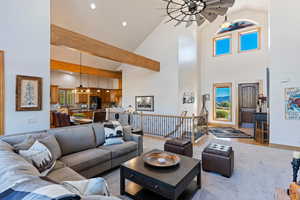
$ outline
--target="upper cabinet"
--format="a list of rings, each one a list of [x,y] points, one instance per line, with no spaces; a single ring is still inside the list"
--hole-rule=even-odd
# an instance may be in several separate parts
[[[50,103],[53,104],[57,104],[59,100],[59,87],[56,85],[51,85],[50,92]]]

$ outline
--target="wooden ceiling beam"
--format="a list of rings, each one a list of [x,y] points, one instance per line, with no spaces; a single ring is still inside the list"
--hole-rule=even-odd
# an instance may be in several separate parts
[[[122,63],[128,64],[144,68],[154,71],[159,72],[160,70],[160,62],[150,59],[145,57],[119,48],[94,39],[86,36],[60,27],[52,24],[51,27],[51,44],[58,46],[64,46],[75,49],[79,51],[87,53],[96,56],[107,59]]]
[[[87,66],[81,66],[81,72],[84,74],[86,74],[98,76],[107,78],[122,79],[122,72],[113,71],[101,69],[96,68]],[[51,70],[60,70],[78,73],[80,73],[80,65],[66,62],[54,60],[51,60]]]

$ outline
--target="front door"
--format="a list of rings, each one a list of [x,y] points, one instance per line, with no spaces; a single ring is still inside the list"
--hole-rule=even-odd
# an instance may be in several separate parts
[[[243,128],[254,128],[253,115],[256,111],[256,108],[259,90],[259,84],[257,83],[247,83],[245,84],[239,84],[239,126]]]

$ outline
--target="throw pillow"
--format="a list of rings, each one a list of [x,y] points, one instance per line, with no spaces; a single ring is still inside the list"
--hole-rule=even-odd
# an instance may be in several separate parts
[[[27,150],[35,143],[36,139],[31,135],[28,136],[20,143],[13,145],[14,148],[16,152],[20,151],[21,150]]]
[[[35,166],[41,174],[43,176],[45,176],[51,171],[55,164],[55,160],[54,160],[52,155],[50,151],[45,145],[38,141],[34,141],[36,142],[27,150],[20,150],[19,153],[24,158]]]
[[[123,136],[123,129],[121,125],[118,121],[111,121],[113,122],[105,123],[104,122],[105,137],[105,141],[104,146],[107,146],[115,144],[120,144],[124,143]]]
[[[61,156],[62,154],[60,146],[56,139],[54,135],[50,135],[41,139],[38,139],[38,141],[45,145],[50,151],[52,155],[54,160],[58,160]]]

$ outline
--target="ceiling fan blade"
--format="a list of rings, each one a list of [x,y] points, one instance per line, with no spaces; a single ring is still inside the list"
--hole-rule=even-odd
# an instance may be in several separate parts
[[[220,0],[203,0],[203,2],[207,5],[216,3],[220,3],[222,1]]]
[[[207,8],[207,7],[203,10],[206,12],[215,14],[223,16],[227,13],[228,9],[229,8]]]
[[[203,12],[202,10],[201,15],[205,18],[210,22],[213,22],[217,17],[219,15],[213,14],[215,13],[211,13],[204,11]]]
[[[193,15],[190,15],[188,22],[186,24],[186,28],[190,27],[193,23]]]
[[[196,21],[198,26],[200,26],[205,22],[205,18],[200,15],[201,14],[196,14]]]
[[[220,2],[207,2],[206,5],[207,8],[228,8],[233,6],[234,4],[234,0],[220,0]]]
[[[177,17],[179,17],[184,14],[181,13],[175,17],[168,20],[165,23],[166,24],[172,21],[172,20],[175,20]],[[175,19],[174,18],[175,18]]]
[[[187,16],[186,14],[183,18],[174,25],[176,27],[180,25],[185,19]]]

